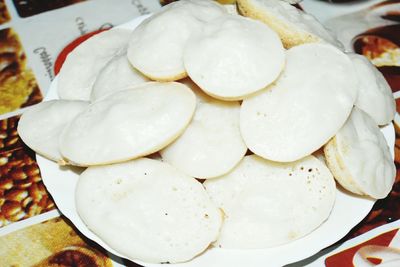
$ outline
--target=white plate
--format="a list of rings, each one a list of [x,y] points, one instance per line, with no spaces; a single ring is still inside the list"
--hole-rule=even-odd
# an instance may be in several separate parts
[[[209,249],[204,253],[187,263],[179,264],[180,267],[193,266],[201,266],[216,267],[227,266],[231,267],[238,266],[280,266],[301,260],[310,256],[341,239],[345,235],[369,213],[375,201],[370,199],[356,196],[338,190],[335,205],[329,218],[318,228],[307,236],[288,244],[277,247],[267,249],[247,250],[232,250],[216,248]],[[117,256],[123,256],[114,251],[92,232],[88,229],[78,215],[75,206],[75,187],[79,177],[79,173],[84,169],[65,167],[60,167],[55,163],[44,158],[38,155],[37,159],[41,172],[44,183],[55,201],[58,208],[78,229],[83,234]],[[382,130],[391,149],[392,155],[394,154],[394,143],[395,139],[394,126],[391,124]],[[57,79],[55,79],[50,87],[46,100],[57,99]],[[119,27],[132,29],[138,25],[145,17],[140,17]],[[159,264],[148,264],[138,261],[137,263],[147,266],[166,266]],[[176,266],[173,264],[167,266]]]

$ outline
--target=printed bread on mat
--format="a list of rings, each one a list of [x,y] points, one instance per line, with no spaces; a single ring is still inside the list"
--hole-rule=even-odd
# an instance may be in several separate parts
[[[15,116],[6,119],[0,120],[0,153],[1,153],[20,148],[24,145],[23,144],[18,134],[17,128],[20,117],[19,116]]]
[[[0,266],[20,266],[43,267],[77,266],[104,267],[110,267],[114,266],[104,250],[100,248],[93,243],[86,243],[80,236],[74,228],[72,228],[69,222],[61,217],[57,217],[13,232],[0,237]]]
[[[18,36],[13,29],[8,28],[0,30],[0,114],[1,114],[13,111],[19,108],[35,104],[42,101],[42,95],[32,71],[27,65],[27,60],[21,43]]]
[[[284,1],[278,0],[238,0],[237,3],[240,13],[248,17],[259,20],[265,23],[278,33],[285,47],[289,48],[300,44],[318,42],[328,42],[341,48],[342,44],[334,38],[330,32],[318,21],[311,15],[304,12]]]
[[[10,151],[0,153],[0,227],[46,212],[55,208],[54,203],[52,199],[46,190],[42,181],[39,168],[35,160],[34,152],[24,146]]]

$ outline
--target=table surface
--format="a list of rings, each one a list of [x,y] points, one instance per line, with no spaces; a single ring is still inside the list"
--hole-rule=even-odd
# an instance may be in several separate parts
[[[34,152],[24,145],[19,137],[16,129],[20,115],[25,108],[42,101],[51,82],[57,73],[67,53],[86,36],[92,32],[126,22],[137,16],[157,11],[161,4],[156,0],[119,0],[117,5],[115,1],[101,0],[64,0],[50,1],[30,0],[26,1],[14,0],[0,0],[0,266],[9,266],[14,265],[27,266],[44,264],[51,255],[66,255],[71,247],[79,251],[81,256],[93,257],[100,266],[119,266],[121,260],[109,258],[103,249],[81,236],[70,222],[58,212],[55,203],[42,182]],[[312,14],[338,34],[342,42],[346,42],[345,46],[354,50],[352,43],[355,36],[388,25],[400,32],[400,8],[396,1],[389,1],[385,12],[392,15],[371,24],[371,15],[375,9],[369,7],[382,1],[351,1],[343,3],[335,3],[313,0],[305,0],[301,5],[304,10]],[[400,137],[400,124],[397,124],[398,113],[394,122],[396,134],[395,155],[395,162],[397,170],[396,182],[391,193],[384,199],[377,201],[370,213],[341,240],[331,248],[309,259],[289,266],[303,266],[311,263],[347,240],[351,240],[380,226],[387,225],[400,219]],[[397,111],[400,111],[400,75],[400,53],[398,36],[388,34],[383,41],[371,43],[357,52],[369,57],[381,70],[391,85],[397,104]],[[393,52],[392,62],[382,62],[378,56],[392,48]],[[124,261],[125,266],[138,266],[134,263]],[[171,1],[161,1],[162,6]],[[400,228],[397,223],[392,229]],[[96,264],[89,261],[89,266]]]

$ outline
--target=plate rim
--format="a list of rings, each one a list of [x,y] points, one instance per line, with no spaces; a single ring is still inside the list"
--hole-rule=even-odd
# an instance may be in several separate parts
[[[313,246],[306,245],[308,249],[298,250],[292,254],[285,254],[284,258],[274,259],[269,258],[268,255],[273,256],[278,255],[286,247],[305,247],[302,244],[307,237],[317,235],[322,227],[332,220],[333,209],[326,221],[316,229],[304,237],[283,245],[271,248],[247,250],[213,248],[190,261],[185,263],[179,263],[179,267],[190,266],[204,266],[205,262],[209,266],[220,266],[224,264],[228,266],[242,266],[250,261],[248,257],[254,254],[252,260],[256,266],[267,263],[273,265],[282,265],[296,262],[316,254],[321,250],[338,241],[344,236],[368,214],[376,201],[369,198],[359,197],[337,189],[337,193],[334,208],[337,204],[338,198],[345,197],[355,198],[361,201],[363,209],[356,217],[352,216],[352,223],[348,224],[338,232],[336,228],[335,232],[336,234],[327,238],[319,236]],[[118,253],[111,248],[86,227],[78,214],[78,219],[73,213],[76,209],[72,211],[66,208],[65,203],[66,200],[61,198],[56,188],[58,179],[52,172],[56,169],[56,174],[63,173],[68,176],[73,176],[70,171],[45,158],[38,154],[36,154],[42,177],[43,182],[53,198],[59,211],[66,216],[83,235],[95,242],[112,254],[119,257],[126,258],[126,257]],[[394,145],[395,140],[394,125],[391,123],[384,128],[385,137],[387,142],[391,142],[393,146],[389,146],[393,157],[394,153]],[[132,20],[116,27],[133,30],[137,26],[144,20],[152,14],[140,16]],[[52,82],[43,101],[57,99],[57,75]],[[131,260],[137,263],[146,266],[161,266],[161,264],[151,264],[135,260]],[[74,198],[75,190],[73,194],[67,197],[68,201],[75,203]],[[205,255],[210,255],[214,262],[204,261]],[[222,250],[222,258],[212,258],[215,254],[219,255]],[[239,257],[238,259],[237,255],[243,255],[247,258]],[[65,187],[61,186],[61,191],[65,191]],[[345,209],[350,209],[347,205]],[[171,264],[168,266],[173,266],[176,264]],[[265,254],[266,250],[270,252]],[[76,177],[75,184],[78,178]],[[69,178],[68,182],[72,181]],[[261,255],[262,263],[260,260]]]

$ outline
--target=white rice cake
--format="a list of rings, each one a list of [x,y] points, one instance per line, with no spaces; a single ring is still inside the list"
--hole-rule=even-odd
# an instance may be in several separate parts
[[[239,126],[239,120],[240,106],[238,102],[225,102],[214,99],[204,94],[192,81],[188,80],[184,83],[189,84],[197,97],[197,102],[195,114],[191,122],[183,134],[175,141],[160,152],[163,159],[164,160],[177,168],[193,177],[205,179],[222,175],[234,168],[244,156],[247,150],[246,146],[242,139]]]
[[[95,80],[91,94],[91,101],[94,101],[99,98],[112,93],[137,85],[138,85],[146,82],[150,80],[144,76],[134,68],[129,62],[127,56],[126,49],[119,54],[114,56],[107,64],[99,73]]]
[[[376,199],[381,199],[386,197],[391,190],[395,179],[396,169],[387,144],[383,134],[370,116],[363,111],[355,107],[346,123],[335,136],[324,148],[325,155],[327,163],[335,178],[344,188],[354,193],[362,195],[367,195]]]
[[[18,124],[18,133],[21,138],[32,150],[41,155],[60,164],[65,163],[59,151],[59,138],[61,133],[68,123],[74,119],[78,114],[82,112],[88,107],[89,103],[82,101],[56,100],[49,101],[43,102],[31,107],[24,112],[21,117]]]
[[[278,1],[283,1],[288,3],[292,5],[297,4],[303,1],[301,0],[280,0]]]
[[[60,99],[79,100],[89,101],[93,84],[98,74],[105,65],[117,54],[122,50],[126,50],[127,45],[131,34],[131,30],[116,28],[111,29],[97,34],[82,43],[70,53],[68,55],[59,72],[57,88]]]
[[[235,3],[229,4],[231,3],[227,4],[223,3],[223,7],[224,7],[228,14],[235,15],[239,15],[236,4]]]
[[[207,23],[204,27],[201,33],[193,35],[188,42],[184,54],[184,64],[190,78],[204,91],[213,97],[225,100],[237,100],[242,99],[257,91],[261,90],[276,80],[283,68],[285,63],[285,58],[284,49],[278,35],[266,25],[260,22],[245,17],[230,15],[226,15]]]
[[[211,20],[227,12],[223,7],[214,1],[196,0],[183,0],[164,6],[160,11],[144,21],[135,29],[129,42],[128,53],[128,58],[132,65],[145,75],[153,80],[164,81],[173,81],[183,78],[187,76],[183,63],[183,50],[189,37],[194,33],[200,31],[204,22]]]
[[[321,147],[332,137],[336,134],[349,116],[357,95],[358,89],[353,66],[348,56],[336,48],[327,44],[314,43],[296,46],[287,51],[287,64],[282,74],[276,83],[266,90],[255,96],[244,100],[241,107],[241,118],[240,125],[243,139],[250,150],[260,156],[270,160],[284,162],[294,161],[309,155]]]
[[[84,166],[114,163],[135,158],[153,153],[163,148],[173,141],[182,133],[189,123],[195,111],[196,101],[194,93],[185,85],[173,82],[167,83],[161,83],[151,82],[134,88],[118,92],[94,102],[82,113],[73,120],[62,133],[60,140],[60,147],[62,155],[74,165]]]
[[[290,48],[300,44],[318,42],[328,42],[338,47],[342,48],[342,45],[316,18],[295,7],[288,3],[290,1],[272,0],[237,0],[238,9],[242,15],[259,20],[265,23],[278,33],[285,47]]]
[[[166,163],[143,158],[128,162],[106,166],[90,167],[80,175],[76,190],[76,206],[78,213],[88,228],[98,236],[113,249],[132,260],[139,260],[151,263],[172,263],[188,261],[206,249],[217,238],[222,222],[222,213],[211,200],[200,183],[193,178],[181,173]]]
[[[359,83],[359,93],[355,105],[370,115],[377,125],[385,125],[391,122],[394,118],[396,110],[396,104],[390,87],[381,72],[379,72],[375,66],[365,57],[361,55],[350,53],[349,56],[352,59]]]
[[[215,245],[223,248],[240,249],[258,249],[281,245],[302,237],[314,230],[327,219],[334,205],[336,190],[335,182],[329,170],[323,163],[313,156],[309,156],[298,161],[290,163],[277,163],[265,160],[255,155],[245,157],[241,163],[230,173],[217,179],[205,180],[204,185],[212,200],[225,212],[225,218],[219,238]]]

